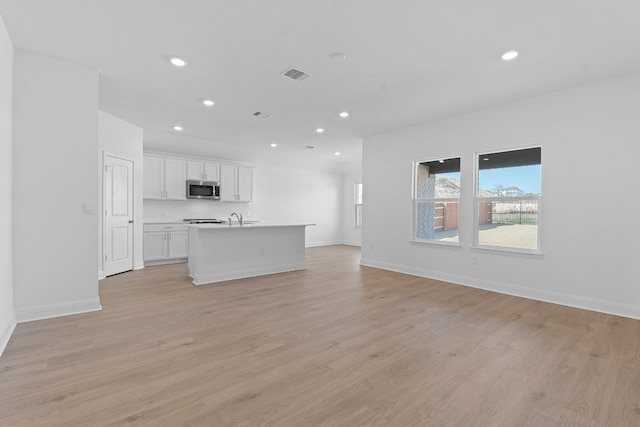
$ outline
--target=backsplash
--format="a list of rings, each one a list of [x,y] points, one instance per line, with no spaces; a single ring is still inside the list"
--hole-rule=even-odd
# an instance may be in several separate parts
[[[213,218],[227,220],[232,212],[236,212],[240,213],[247,219],[261,219],[251,217],[251,203],[245,203],[221,202],[218,201],[202,200],[169,201],[165,200],[144,200],[143,203],[144,220],[156,220],[165,218],[173,220],[177,219],[179,220],[187,218]]]

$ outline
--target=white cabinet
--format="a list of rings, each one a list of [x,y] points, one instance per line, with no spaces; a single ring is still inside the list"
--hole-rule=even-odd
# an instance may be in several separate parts
[[[238,195],[238,201],[243,201],[248,202],[252,201],[253,179],[253,168],[238,166],[238,172],[237,179],[236,183]]]
[[[196,180],[213,181],[220,181],[220,165],[216,163],[196,161],[191,161],[191,160],[187,162],[187,175],[188,179]]]
[[[184,262],[188,257],[188,229],[186,225],[178,224],[145,224],[143,236],[144,252],[144,259],[145,265],[153,265],[180,262]]]
[[[253,172],[253,168],[242,166],[224,165],[220,165],[220,201],[252,202]]]
[[[186,200],[186,184],[187,174],[186,161],[182,160],[152,156],[144,156],[143,169],[144,180],[143,184],[144,188],[143,195],[145,199],[177,200]]]
[[[143,198],[159,200],[186,200],[186,179],[209,181],[217,181],[220,185],[220,201],[249,202],[253,200],[253,167],[216,163],[215,159],[211,161],[199,160],[195,158],[166,157],[160,154],[150,154],[144,156],[144,184]]]

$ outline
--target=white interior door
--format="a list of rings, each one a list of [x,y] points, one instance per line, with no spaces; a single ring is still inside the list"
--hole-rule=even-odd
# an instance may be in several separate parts
[[[105,164],[104,177],[105,189],[104,254],[104,271],[106,276],[128,271],[133,269],[133,162],[128,160],[109,156],[105,156]]]

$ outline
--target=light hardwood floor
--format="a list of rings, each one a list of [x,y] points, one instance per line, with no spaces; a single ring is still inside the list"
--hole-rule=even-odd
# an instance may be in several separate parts
[[[111,277],[99,284],[103,311],[19,324],[0,362],[0,426],[101,426],[106,425],[203,426],[640,426],[640,321],[544,303],[361,266],[357,247],[336,246],[307,249],[308,270],[196,287],[189,282],[185,264],[152,267]]]

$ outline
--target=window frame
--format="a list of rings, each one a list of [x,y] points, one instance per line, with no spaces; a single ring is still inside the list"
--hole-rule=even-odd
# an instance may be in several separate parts
[[[410,241],[413,243],[459,248],[461,247],[460,222],[460,210],[458,212],[458,228],[457,241],[453,242],[434,239],[427,239],[418,237],[418,206],[422,203],[458,203],[458,209],[460,209],[462,199],[462,155],[454,155],[452,156],[446,156],[413,162],[412,181],[412,224],[411,237]],[[421,164],[431,162],[436,162],[441,160],[454,159],[458,159],[460,166],[458,172],[460,175],[460,194],[458,198],[418,198],[418,178],[419,168]]]
[[[474,153],[474,232],[472,249],[506,253],[539,256],[542,255],[542,242],[541,238],[542,222],[542,191],[539,195],[523,196],[505,196],[481,197],[479,184],[480,164],[480,155],[494,154],[538,148],[542,149],[541,145],[532,145],[523,147],[499,149],[498,150],[480,151]],[[480,238],[479,234],[480,228],[480,202],[521,202],[523,201],[535,201],[537,204],[537,220],[536,241],[537,245],[536,249],[530,249],[507,246],[503,246],[480,244]],[[542,157],[540,163],[540,183],[542,188],[543,175],[542,172]]]

